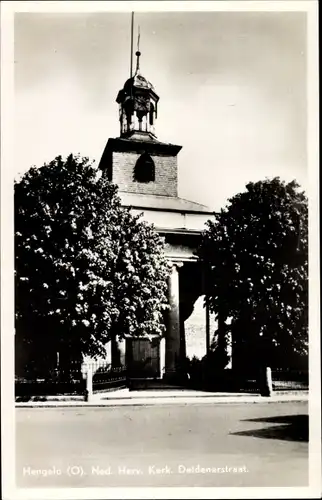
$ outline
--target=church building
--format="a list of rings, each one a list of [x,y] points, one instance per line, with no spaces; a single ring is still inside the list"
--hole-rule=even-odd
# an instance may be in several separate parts
[[[205,227],[205,222],[214,215],[206,206],[178,197],[178,157],[182,146],[159,141],[156,134],[156,124],[159,111],[159,98],[153,86],[140,72],[140,52],[136,51],[136,70],[133,76],[126,81],[123,88],[118,92],[116,100],[119,106],[120,136],[108,140],[99,164],[102,174],[118,186],[122,205],[130,208],[134,214],[142,213],[145,220],[154,225],[160,235],[165,239],[166,257],[172,265],[168,286],[169,301],[171,308],[168,315],[166,332],[163,339],[128,339],[118,342],[118,346],[112,346],[112,362],[118,351],[122,363],[126,363],[130,377],[175,379],[180,365],[188,355],[201,357],[205,354],[214,330],[208,310],[203,306],[204,282],[204,272],[195,255],[201,232]]]

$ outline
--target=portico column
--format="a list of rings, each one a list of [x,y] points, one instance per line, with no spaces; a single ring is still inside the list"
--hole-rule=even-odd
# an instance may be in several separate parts
[[[178,270],[182,266],[182,262],[173,262],[171,273],[168,280],[168,294],[170,309],[168,316],[168,324],[165,344],[165,377],[172,380],[176,375],[181,358],[180,322],[179,305],[179,274]]]
[[[112,337],[111,344],[111,363],[113,368],[119,368],[125,366],[125,351],[126,343],[125,339],[113,338]]]

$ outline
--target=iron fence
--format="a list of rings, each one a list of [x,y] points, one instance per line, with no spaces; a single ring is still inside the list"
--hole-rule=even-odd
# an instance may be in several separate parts
[[[274,392],[285,391],[309,390],[309,379],[307,371],[302,371],[282,368],[278,369],[274,368],[271,372],[272,378],[272,387]],[[258,372],[251,372],[245,373],[235,373],[236,382],[235,385],[240,392],[260,392],[259,381],[260,378]]]
[[[35,373],[33,369],[26,368],[23,377],[16,377],[15,382],[15,396],[17,400],[21,399],[26,399],[35,396],[41,397],[50,396],[77,395],[81,395],[84,393],[86,386],[86,378],[82,372],[81,367],[81,362],[77,361],[71,361],[65,366],[48,370],[46,374]]]
[[[114,368],[106,361],[102,360],[96,361],[92,360],[86,363],[71,360],[64,366],[50,370],[44,375],[35,374],[35,372],[26,368],[24,377],[16,377],[15,382],[15,395],[16,401],[23,401],[35,397],[58,396],[85,395],[87,388],[87,373],[90,366],[92,376],[92,393],[106,391],[127,386],[127,378],[126,367],[120,367]]]
[[[272,371],[272,376],[273,390],[277,391],[281,391],[304,390],[309,390],[309,375],[308,371],[304,371],[288,369],[276,369]]]
[[[261,378],[256,370],[236,370],[232,369],[218,370],[211,366],[204,367],[201,363],[195,363],[190,371],[189,386],[195,389],[212,391],[217,392],[261,393],[260,384]],[[288,369],[272,369],[272,383],[273,391],[277,392],[282,391],[296,391],[309,389],[309,377],[307,371],[303,371]]]
[[[93,388],[92,387],[93,393],[104,392],[110,390],[116,389],[123,388],[127,387],[127,371],[125,366],[116,367],[112,367],[110,363],[103,361],[93,361],[91,365],[93,376],[93,382],[92,380]]]

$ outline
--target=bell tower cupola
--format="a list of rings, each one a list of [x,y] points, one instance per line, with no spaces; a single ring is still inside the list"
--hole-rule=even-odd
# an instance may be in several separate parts
[[[136,54],[136,67],[134,72],[132,71],[133,35],[133,12],[132,14],[131,45],[131,64],[130,77],[118,93],[116,100],[119,106],[119,114],[120,136],[115,138],[109,138],[100,161],[99,167],[110,181],[118,185],[120,193],[130,193],[137,196],[154,196],[177,197],[178,191],[178,179],[177,156],[182,146],[159,141],[156,136],[155,129],[155,124],[157,116],[159,98],[153,86],[142,74],[140,68],[140,59],[141,53],[139,47],[140,33],[138,37],[138,42]]]
[[[134,75],[126,81],[123,88],[118,93],[116,101],[119,105],[120,136],[128,138],[135,134],[149,135],[155,138],[155,123],[157,116],[157,109],[159,98],[152,84],[141,74],[140,67],[140,59],[141,53],[139,49],[139,43],[140,35],[138,35],[138,44],[136,54],[136,69]]]

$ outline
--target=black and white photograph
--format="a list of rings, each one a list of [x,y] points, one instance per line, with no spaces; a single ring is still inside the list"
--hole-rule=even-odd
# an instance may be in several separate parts
[[[321,495],[319,256],[318,229],[317,1],[228,2],[68,2],[2,2],[1,52],[1,322],[3,419],[2,462],[5,500],[49,498],[313,498]]]

